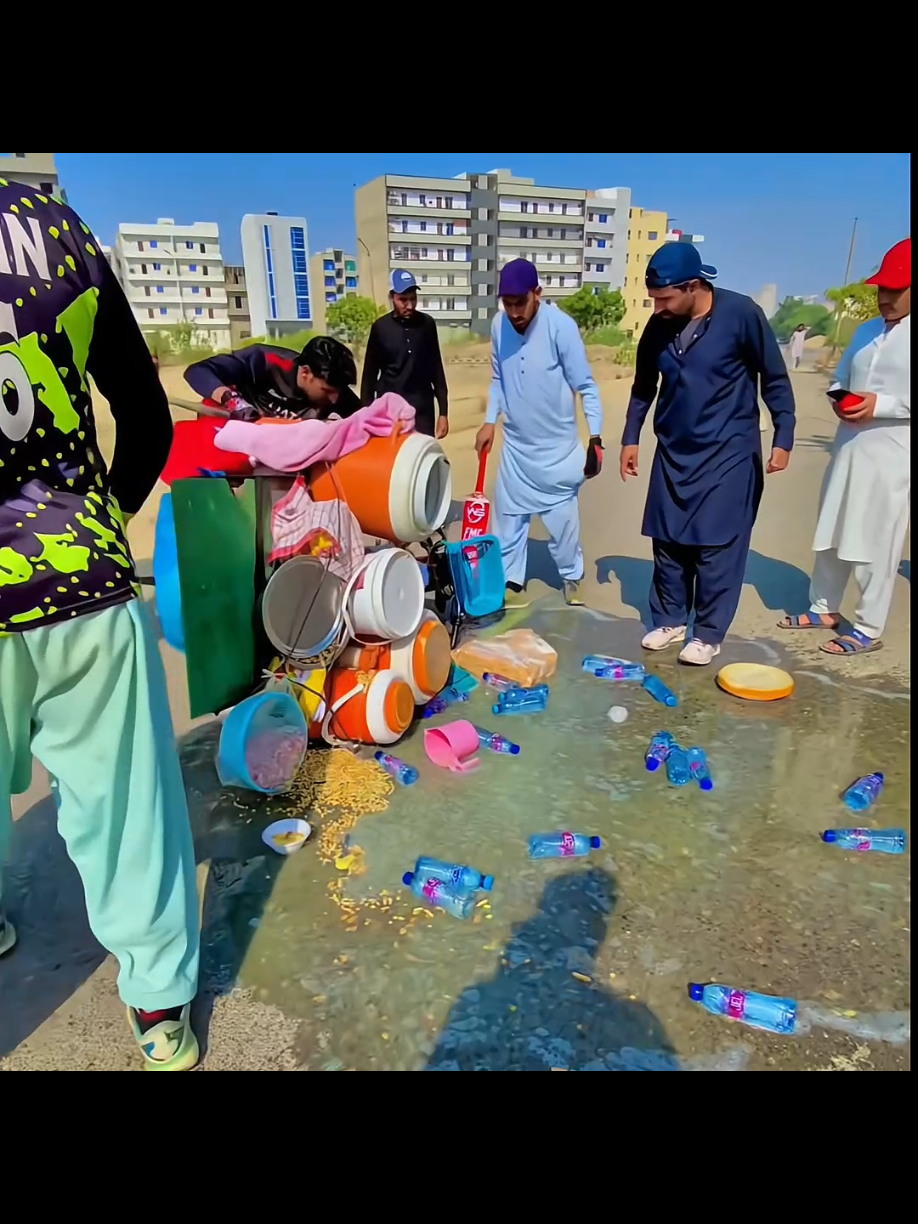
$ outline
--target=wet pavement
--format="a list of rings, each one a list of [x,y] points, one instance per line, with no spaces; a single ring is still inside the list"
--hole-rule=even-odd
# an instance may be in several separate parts
[[[745,703],[718,691],[713,669],[680,668],[673,652],[649,663],[681,698],[677,709],[665,709],[636,686],[607,683],[581,674],[580,659],[589,652],[639,658],[639,623],[561,606],[553,595],[533,608],[527,623],[556,647],[560,660],[546,713],[504,720],[491,716],[489,690],[425,726],[464,716],[511,737],[523,747],[518,758],[482,753],[481,769],[463,776],[439,772],[424,758],[419,727],[396,751],[422,771],[418,785],[394,791],[387,811],[362,819],[347,839],[360,875],[320,862],[317,837],[286,860],[266,849],[259,833],[286,803],[215,791],[212,770],[214,728],[191,734],[183,748],[201,856],[212,863],[205,907],[202,1026],[215,999],[239,989],[296,1025],[285,1065],[312,1070],[899,1070],[909,1067],[909,856],[855,855],[822,844],[821,830],[853,823],[837,796],[855,776],[880,769],[888,780],[880,801],[860,824],[908,828],[909,694],[877,680],[863,683],[792,666],[798,687],[790,699],[770,704]],[[399,881],[421,853],[470,864],[497,879],[469,922],[426,911]],[[800,1032],[791,1038],[762,1034],[708,1014],[686,998],[688,981],[716,981],[800,1000]],[[642,766],[647,741],[661,728],[708,751],[715,790],[675,789]],[[531,862],[525,853],[529,834],[560,829],[601,836],[603,847],[585,859]],[[720,659],[784,663],[776,643],[732,639]],[[606,716],[613,703],[628,707],[628,721],[614,725]]]

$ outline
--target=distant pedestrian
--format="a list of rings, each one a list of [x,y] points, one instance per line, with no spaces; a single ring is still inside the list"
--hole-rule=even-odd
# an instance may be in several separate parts
[[[791,335],[788,345],[788,364],[790,369],[795,370],[799,367],[803,357],[804,349],[808,328],[806,324],[800,324]]]
[[[374,322],[370,330],[364,360],[360,400],[364,406],[387,392],[397,393],[416,409],[415,427],[418,432],[443,440],[449,432],[448,413],[448,390],[436,323],[431,316],[417,309],[418,293],[416,280],[410,272],[400,269],[392,272],[389,295],[392,311]],[[435,420],[434,403],[436,399],[438,411]]]
[[[763,465],[759,424],[758,383],[774,424],[774,443],[766,470],[775,473],[787,467],[794,438],[795,404],[788,374],[778,343],[760,307],[746,296],[712,286],[717,270],[702,264],[700,253],[691,244],[671,243],[660,248],[650,259],[646,273],[647,292],[654,302],[654,314],[641,337],[636,356],[636,372],[623,435],[620,468],[623,480],[638,475],[638,446],[642,425],[663,380],[654,415],[656,443],[642,532],[653,539],[654,570],[650,598],[653,627],[641,642],[645,649],[658,650],[685,640],[688,617],[694,612],[693,637],[678,656],[684,664],[706,665],[719,653],[740,599],[751,535],[763,488]]]

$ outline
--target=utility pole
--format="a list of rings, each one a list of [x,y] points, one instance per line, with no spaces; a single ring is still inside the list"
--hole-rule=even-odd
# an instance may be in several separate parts
[[[854,217],[846,265],[843,287],[847,286],[850,282],[851,270],[856,241],[858,218]],[[837,349],[840,329],[844,311],[844,302],[839,302],[836,307],[836,320],[832,351],[832,356]]]

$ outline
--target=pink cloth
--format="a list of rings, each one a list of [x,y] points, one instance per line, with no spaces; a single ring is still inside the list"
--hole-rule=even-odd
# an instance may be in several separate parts
[[[354,515],[346,504],[338,500],[314,502],[310,496],[303,477],[299,475],[290,489],[275,505],[272,512],[272,549],[267,560],[272,563],[302,554],[316,556],[347,582],[356,571],[364,558],[365,550],[359,525]]]
[[[372,436],[389,436],[398,425],[406,432],[414,429],[415,409],[395,393],[386,393],[366,407],[360,409],[347,419],[323,422],[315,420],[279,425],[256,424],[230,420],[216,435],[216,446],[221,450],[246,454],[258,463],[279,472],[296,472],[322,461],[333,461],[362,447]]]

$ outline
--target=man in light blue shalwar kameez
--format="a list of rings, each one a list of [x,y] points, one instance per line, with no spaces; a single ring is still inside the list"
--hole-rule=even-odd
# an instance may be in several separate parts
[[[537,270],[528,260],[516,259],[501,270],[499,292],[505,310],[495,317],[492,328],[492,377],[486,420],[475,441],[478,454],[491,449],[498,417],[504,417],[504,439],[497,479],[494,530],[500,540],[507,587],[505,607],[525,607],[530,602],[525,593],[528,532],[531,516],[538,514],[550,536],[549,550],[560,572],[567,604],[582,605],[580,585],[585,573],[580,537],[578,494],[584,479],[597,475],[602,466],[602,406],[581,336],[573,319],[555,306],[542,302]],[[586,452],[578,436],[575,406],[578,391],[591,434]]]

